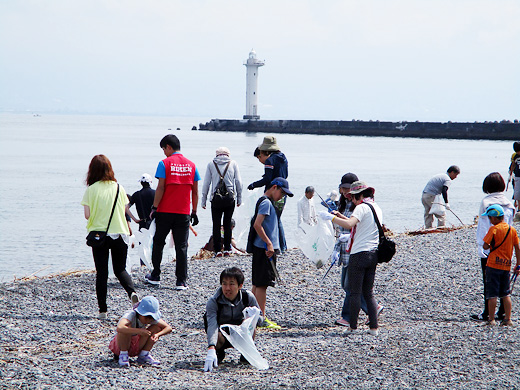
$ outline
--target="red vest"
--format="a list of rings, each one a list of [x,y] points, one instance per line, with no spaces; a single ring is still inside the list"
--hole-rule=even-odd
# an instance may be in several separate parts
[[[165,167],[165,189],[164,194],[158,207],[158,212],[162,212],[184,214],[191,214],[191,195],[195,174],[195,164],[186,158],[181,154],[177,153],[163,160]]]

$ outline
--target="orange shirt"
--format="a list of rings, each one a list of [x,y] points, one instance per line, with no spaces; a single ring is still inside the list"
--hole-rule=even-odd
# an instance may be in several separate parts
[[[487,266],[492,268],[510,271],[511,267],[511,261],[513,253],[513,247],[519,243],[519,239],[516,230],[512,227],[504,242],[504,236],[505,237],[510,226],[506,223],[502,222],[496,225],[491,226],[483,240],[486,243],[491,246],[491,250],[495,246],[501,245],[497,249],[492,251],[489,255],[487,262]],[[491,245],[492,241],[494,245]]]

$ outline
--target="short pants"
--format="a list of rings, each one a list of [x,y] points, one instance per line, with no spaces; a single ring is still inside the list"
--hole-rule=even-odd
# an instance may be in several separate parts
[[[486,277],[486,284],[487,294],[486,299],[495,298],[501,298],[506,297],[510,295],[510,284],[509,271],[486,267],[485,275]]]
[[[265,252],[265,248],[259,248],[253,245],[252,268],[252,286],[263,287],[268,286],[275,287],[275,274],[268,258]],[[276,254],[273,254],[273,261],[275,267],[276,265]]]
[[[129,356],[138,356],[141,351],[139,348],[140,336],[141,335],[133,335],[131,339],[131,342],[130,347],[128,352]],[[120,353],[120,349],[116,341],[117,335],[110,341],[109,348],[117,357]]]

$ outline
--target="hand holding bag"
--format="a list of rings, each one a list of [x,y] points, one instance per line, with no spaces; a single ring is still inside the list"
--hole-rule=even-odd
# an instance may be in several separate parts
[[[374,219],[377,225],[379,232],[379,242],[377,250],[378,259],[378,263],[385,263],[390,261],[396,252],[396,246],[395,242],[389,239],[385,236],[381,225],[375,211],[374,207],[370,203],[365,203],[370,207],[374,216]]]
[[[96,248],[101,247],[105,243],[107,234],[115,208],[117,202],[119,191],[119,184],[117,184],[117,190],[116,195],[107,227],[106,231],[90,231],[86,238],[86,243],[89,247]]]

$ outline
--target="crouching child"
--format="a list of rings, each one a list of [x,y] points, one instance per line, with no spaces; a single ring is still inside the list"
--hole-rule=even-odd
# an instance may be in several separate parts
[[[152,357],[150,351],[160,337],[169,333],[172,331],[172,327],[161,319],[161,314],[158,300],[152,296],[146,296],[136,305],[134,309],[124,314],[117,325],[117,333],[109,344],[109,348],[119,360],[120,367],[130,367],[129,356],[138,356],[137,362],[141,364],[158,365],[161,363]]]
[[[488,207],[482,216],[487,216],[492,224],[483,240],[483,249],[490,249],[486,265],[485,275],[485,279],[488,303],[489,325],[495,325],[495,311],[497,302],[497,298],[501,298],[505,309],[505,315],[501,325],[506,326],[512,325],[511,317],[512,305],[510,295],[510,273],[512,260],[513,248],[516,256],[516,261],[515,274],[520,273],[520,252],[519,239],[515,228],[504,222],[504,212],[503,207],[497,204],[493,204]]]
[[[208,347],[207,356],[205,362],[204,371],[210,371],[225,359],[225,349],[233,347],[220,331],[220,325],[226,324],[241,325],[245,318],[242,310],[248,307],[256,307],[260,309],[257,301],[254,295],[243,288],[244,278],[243,272],[237,267],[231,267],[223,270],[220,276],[220,282],[221,286],[216,292],[208,301],[206,305],[206,312],[204,316],[204,324],[207,335]],[[257,326],[264,321],[261,315],[258,320]],[[244,363],[247,361],[241,354],[240,361]]]

